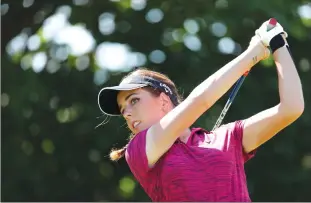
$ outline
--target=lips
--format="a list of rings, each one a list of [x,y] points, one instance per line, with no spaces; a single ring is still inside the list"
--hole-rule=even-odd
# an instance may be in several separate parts
[[[141,122],[139,121],[136,121],[132,122],[132,125],[133,129],[136,129],[137,127]]]

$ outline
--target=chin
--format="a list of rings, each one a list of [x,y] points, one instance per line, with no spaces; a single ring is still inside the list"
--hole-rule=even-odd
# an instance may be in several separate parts
[[[139,132],[146,130],[144,129],[148,129],[146,128],[148,127],[140,126],[138,128],[133,131],[131,131],[135,134],[141,133]]]

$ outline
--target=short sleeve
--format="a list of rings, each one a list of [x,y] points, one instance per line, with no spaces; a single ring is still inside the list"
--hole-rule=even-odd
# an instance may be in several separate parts
[[[138,180],[142,181],[149,169],[146,153],[146,136],[148,129],[145,130],[137,134],[130,142],[126,150],[125,154],[125,158],[133,174]]]
[[[244,120],[239,120],[233,123],[233,130],[235,138],[238,143],[237,144],[241,146],[242,155],[244,160],[244,163],[253,158],[256,152],[256,149],[248,153],[246,153],[243,147],[242,143],[244,127]]]

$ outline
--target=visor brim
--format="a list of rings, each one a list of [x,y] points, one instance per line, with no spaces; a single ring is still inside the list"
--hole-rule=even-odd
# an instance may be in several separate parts
[[[121,114],[117,101],[117,96],[120,91],[127,91],[141,88],[149,85],[145,84],[124,84],[118,86],[108,87],[101,89],[98,95],[98,104],[101,111],[106,114],[112,116],[118,116]]]

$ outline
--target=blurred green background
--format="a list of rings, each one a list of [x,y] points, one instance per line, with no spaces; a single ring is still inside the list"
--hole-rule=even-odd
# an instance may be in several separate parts
[[[167,74],[178,86],[183,95],[187,96],[195,86],[246,49],[255,29],[271,17],[275,17],[283,26],[289,34],[288,40],[302,81],[306,106],[303,116],[258,149],[257,156],[245,164],[250,194],[253,201],[311,201],[311,73],[310,69],[311,55],[311,1],[277,0],[228,1],[178,0],[163,1],[131,0],[78,0],[64,1],[42,0],[6,0],[1,3],[2,30],[1,61],[1,114],[2,118],[1,133],[1,191],[1,201],[151,201],[133,177],[124,159],[116,163],[110,161],[108,155],[111,147],[122,147],[126,144],[129,133],[122,118],[107,118],[100,113],[97,104],[97,94],[101,87],[117,84],[123,75],[137,66],[144,66]],[[255,66],[244,83],[226,117],[225,122],[246,118],[260,111],[273,106],[279,101],[277,75],[274,63],[270,58]],[[200,126],[210,130],[218,117],[228,97],[227,93],[196,122],[194,126]],[[96,128],[103,121],[108,122]]]

